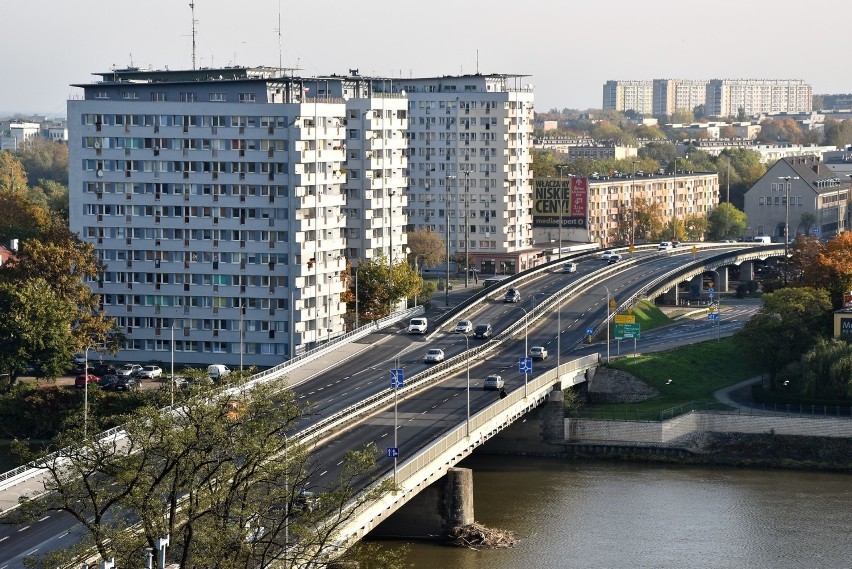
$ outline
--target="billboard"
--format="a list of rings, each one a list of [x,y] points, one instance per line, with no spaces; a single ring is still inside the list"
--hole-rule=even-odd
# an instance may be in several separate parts
[[[585,229],[587,225],[588,195],[588,185],[587,178],[577,178],[556,179],[548,178],[534,179],[533,222],[533,228],[559,228],[561,218],[562,228],[578,228]]]

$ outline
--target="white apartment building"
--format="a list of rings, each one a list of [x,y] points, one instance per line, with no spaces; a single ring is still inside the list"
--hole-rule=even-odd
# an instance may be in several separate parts
[[[706,97],[706,89],[709,82],[705,80],[663,79],[654,79],[653,84],[653,115],[658,116],[670,116],[678,110],[686,110],[691,111],[696,107],[705,103]]]
[[[706,104],[706,115],[720,117],[737,116],[741,108],[746,116],[754,116],[762,113],[801,112],[810,112],[812,108],[812,86],[799,80],[715,79],[710,81],[707,87]]]
[[[654,82],[649,80],[633,81],[609,80],[603,86],[603,110],[630,111],[650,115],[654,113]]]
[[[118,358],[129,361],[169,361],[173,333],[176,363],[268,366],[344,332],[341,273],[346,267],[346,240],[344,235],[346,110],[345,100],[313,95],[303,81],[263,69],[228,68],[191,71],[141,71],[134,69],[102,73],[99,82],[80,85],[85,97],[68,101],[70,228],[95,246],[106,270],[91,287],[102,296],[103,310],[113,316],[127,340]]]

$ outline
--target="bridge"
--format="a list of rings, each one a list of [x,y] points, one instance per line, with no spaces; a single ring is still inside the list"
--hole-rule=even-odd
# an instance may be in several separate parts
[[[469,314],[480,320],[490,320],[500,332],[491,342],[470,346],[472,339],[437,331],[427,339],[391,334],[348,357],[332,371],[290,383],[302,397],[313,397],[321,387],[343,379],[359,382],[357,394],[352,390],[332,389],[333,395],[322,402],[323,414],[300,435],[318,444],[314,452],[324,465],[339,463],[341,449],[361,448],[389,431],[399,433],[401,457],[395,470],[383,461],[374,474],[382,478],[395,477],[400,490],[356,513],[341,535],[341,546],[357,540],[491,437],[525,415],[553,404],[562,418],[561,389],[585,381],[587,371],[598,365],[598,355],[569,359],[570,352],[585,339],[587,328],[603,328],[606,308],[600,298],[604,284],[619,296],[619,307],[629,306],[636,297],[661,295],[683,281],[732,264],[745,264],[783,254],[783,247],[715,245],[659,254],[650,247],[632,254],[628,260],[612,266],[602,266],[595,253],[574,256],[581,268],[575,276],[552,273],[565,259],[519,275],[473,296],[467,304],[448,311],[439,321],[443,326]],[[544,364],[541,373],[506,377],[508,396],[500,401],[492,392],[471,389],[465,373],[471,367],[477,375],[474,384],[480,385],[482,375],[516,368],[518,359],[504,355],[525,345],[532,330],[534,346],[557,341],[556,365]],[[29,467],[12,476],[0,477],[0,489],[6,510],[22,494],[32,492],[23,482],[37,484],[38,468]],[[260,374],[253,382],[288,374],[292,378],[313,356],[327,358],[328,354],[306,354],[303,359]],[[451,356],[443,363],[427,369],[420,353],[427,345],[441,345]],[[509,286],[521,287],[527,300],[519,306],[495,302]],[[404,368],[411,378],[400,390],[388,388],[390,367]],[[389,412],[395,398],[399,398],[403,424],[395,425]],[[360,340],[355,334],[344,343],[326,347],[338,355]],[[333,466],[316,485],[320,489],[335,477]],[[8,557],[0,553],[0,565]]]

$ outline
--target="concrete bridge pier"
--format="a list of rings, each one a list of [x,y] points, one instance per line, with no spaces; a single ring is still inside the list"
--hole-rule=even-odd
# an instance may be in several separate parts
[[[727,267],[720,267],[715,270],[718,272],[718,278],[719,282],[714,283],[717,292],[727,292],[729,289],[729,275]]]
[[[370,533],[370,537],[380,537],[432,539],[441,539],[448,535],[454,527],[468,525],[474,523],[473,476],[472,469],[453,467],[448,469],[447,474],[420,492],[407,503],[378,526]]]
[[[751,261],[744,261],[740,266],[740,282],[746,282],[750,281],[754,279],[754,263]]]

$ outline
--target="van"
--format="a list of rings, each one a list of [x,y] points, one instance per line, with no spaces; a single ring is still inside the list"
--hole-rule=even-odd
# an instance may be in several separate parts
[[[658,251],[666,251],[671,250],[672,246],[672,243],[668,241],[663,241],[659,243],[658,247]]]
[[[474,332],[474,337],[479,338],[487,339],[491,337],[493,332],[491,324],[480,324],[475,327]]]
[[[410,334],[418,333],[419,334],[426,334],[428,329],[428,322],[427,318],[417,317],[419,318],[412,318],[409,323],[408,332]]]
[[[757,243],[766,244],[771,244],[771,237],[766,235],[758,235],[753,238],[753,242]]]
[[[208,366],[208,375],[212,380],[217,381],[223,378],[231,373],[231,370],[227,366],[220,364],[215,364]]]

